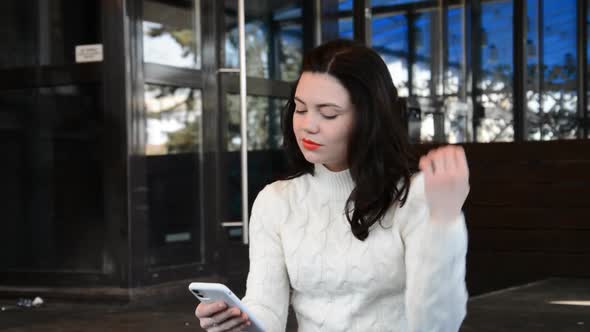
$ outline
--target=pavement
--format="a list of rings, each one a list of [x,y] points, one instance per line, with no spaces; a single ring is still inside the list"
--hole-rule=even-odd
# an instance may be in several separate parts
[[[27,331],[43,332],[106,331],[201,331],[197,320],[194,316],[194,309],[197,302],[188,292],[185,296],[180,296],[159,304],[142,304],[71,302],[63,302],[46,299],[42,305],[37,307],[25,307],[17,306],[18,298],[10,298],[0,299],[0,331],[8,332]],[[534,283],[473,297],[469,300],[467,317],[460,332],[506,332],[510,331],[535,332],[575,332],[590,331],[590,279],[548,279]],[[291,313],[287,331],[292,332],[296,331],[296,321]]]

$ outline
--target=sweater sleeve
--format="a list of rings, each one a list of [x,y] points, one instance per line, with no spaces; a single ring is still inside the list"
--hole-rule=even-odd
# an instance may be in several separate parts
[[[289,281],[286,268],[279,230],[279,225],[288,212],[288,206],[281,201],[275,189],[270,185],[260,192],[253,205],[250,221],[250,243],[249,252],[250,266],[247,281],[247,290],[243,301],[253,314],[263,325],[266,331],[285,331],[288,312],[289,296]]]
[[[413,182],[408,199],[407,213],[401,231],[405,249],[406,275],[406,290],[405,297],[408,331],[425,331],[434,332],[458,331],[466,313],[466,305],[468,297],[465,282],[465,259],[467,248],[467,233],[463,214],[455,220],[443,221],[435,221],[431,220],[424,193],[424,186],[423,177],[420,173]]]

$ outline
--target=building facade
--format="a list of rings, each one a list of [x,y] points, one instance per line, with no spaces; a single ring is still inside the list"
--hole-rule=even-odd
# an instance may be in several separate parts
[[[11,0],[0,3],[0,135],[3,219],[0,235],[0,285],[8,287],[107,287],[127,290],[189,279],[217,279],[243,286],[248,265],[243,219],[260,188],[285,172],[285,161],[281,151],[281,110],[299,73],[303,53],[323,41],[339,38],[357,39],[375,48],[385,60],[401,96],[408,99],[408,132],[420,151],[431,144],[461,143],[478,158],[474,171],[486,168],[480,151],[512,151],[514,156],[545,149],[558,159],[533,153],[535,160],[560,160],[558,170],[568,172],[562,161],[575,159],[577,167],[588,164],[590,157],[581,155],[589,145],[588,74],[588,0],[404,1],[397,0],[245,1],[247,97],[247,168],[243,167],[240,152],[242,145],[240,106],[238,1],[201,0]],[[574,262],[590,257],[590,248],[582,244],[553,253],[549,235],[542,246],[530,249],[543,254],[549,250],[557,262],[565,251]],[[494,205],[482,203],[476,192],[468,211],[475,218]],[[562,235],[565,242],[590,229],[590,225],[574,223],[571,234]],[[587,217],[587,205],[575,203],[572,219]],[[533,203],[524,217],[538,220],[542,203]],[[565,275],[590,276],[588,269],[571,272],[564,268]],[[248,179],[246,201],[241,194],[244,176]],[[533,223],[525,238],[542,227]],[[582,182],[590,183],[584,172],[578,172]],[[474,248],[485,253],[495,245]],[[492,241],[507,241],[504,232]],[[527,249],[511,248],[519,255]]]

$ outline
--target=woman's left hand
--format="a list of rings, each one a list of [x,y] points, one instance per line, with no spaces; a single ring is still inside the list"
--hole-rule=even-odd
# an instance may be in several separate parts
[[[460,215],[462,207],[466,199],[469,192],[469,171],[464,149],[459,146],[446,146],[431,151],[420,159],[419,166],[424,175],[425,194],[430,211],[431,217],[434,221],[440,222],[453,221]]]

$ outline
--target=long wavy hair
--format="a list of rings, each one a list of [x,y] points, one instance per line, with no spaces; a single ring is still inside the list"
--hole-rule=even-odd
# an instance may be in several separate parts
[[[408,194],[412,174],[417,170],[416,157],[412,154],[406,127],[402,122],[404,105],[399,98],[386,64],[374,50],[356,42],[344,40],[335,40],[315,48],[305,55],[301,72],[324,73],[336,78],[347,90],[355,109],[355,122],[348,144],[348,165],[355,187],[346,201],[345,212],[353,234],[360,240],[366,239],[373,224],[381,221],[388,209],[397,201],[404,205]],[[282,122],[283,142],[290,168],[289,178],[294,178],[308,173],[313,175],[314,166],[306,160],[298,146],[293,129],[294,98],[298,80],[287,103]]]

